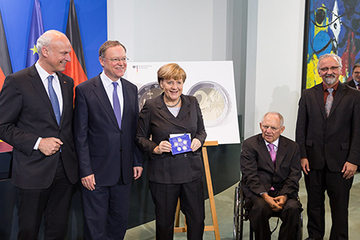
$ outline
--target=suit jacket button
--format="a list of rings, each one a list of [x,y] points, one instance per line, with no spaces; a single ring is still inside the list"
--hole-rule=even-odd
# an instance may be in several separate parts
[[[185,159],[187,156],[186,152],[184,155]]]

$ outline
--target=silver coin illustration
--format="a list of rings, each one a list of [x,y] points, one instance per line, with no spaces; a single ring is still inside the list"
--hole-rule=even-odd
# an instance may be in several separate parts
[[[231,109],[231,103],[230,98],[228,93],[220,84],[210,81],[202,81],[192,86],[188,93],[188,94],[196,97],[199,103],[203,116],[206,127],[213,127],[218,125],[224,122],[227,118],[230,113]]]
[[[152,82],[144,85],[138,90],[139,112],[141,110],[144,105],[146,101],[146,100],[155,98],[160,95],[161,95],[163,91],[159,86],[157,82]]]

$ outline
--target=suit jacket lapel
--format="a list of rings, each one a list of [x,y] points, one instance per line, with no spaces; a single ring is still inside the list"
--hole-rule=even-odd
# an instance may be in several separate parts
[[[157,99],[156,105],[158,109],[159,114],[167,121],[174,125],[178,126],[181,128],[186,129],[186,126],[183,125],[181,121],[185,115],[186,114],[188,113],[189,109],[189,102],[183,99],[185,99],[185,98],[181,96],[182,104],[179,114],[177,117],[174,117],[171,113],[167,108],[163,100],[163,95],[165,94],[161,94]]]
[[[259,148],[263,158],[266,159],[266,162],[273,171],[275,171],[275,167],[273,163],[269,152],[267,147],[265,143],[265,140],[263,139],[261,134],[258,135],[258,140]]]
[[[33,65],[30,69],[30,73],[29,73],[31,77],[30,80],[32,83],[35,89],[38,93],[45,105],[51,113],[56,123],[56,119],[55,115],[50,99],[39,75],[35,67],[35,65]]]
[[[100,75],[98,75],[93,86],[93,90],[95,95],[98,99],[101,104],[110,118],[117,127],[119,127],[117,121],[116,117],[104,87],[100,78]]]
[[[279,137],[279,141],[278,150],[276,156],[276,160],[275,165],[276,163],[276,169],[278,169],[284,159],[285,155],[287,151],[286,147],[287,147],[286,141],[283,140],[282,136]]]
[[[120,79],[122,85],[123,101],[123,105],[125,106],[122,106],[123,110],[121,125],[122,125],[121,128],[122,130],[122,126],[130,126],[126,124],[127,120],[127,117],[130,117],[129,114],[125,114],[130,112],[131,104],[128,103],[133,96],[131,96],[130,89],[128,89],[128,87],[127,82],[123,80],[123,78]],[[115,118],[116,120],[116,117]]]
[[[346,91],[346,87],[341,83],[339,83],[334,99],[329,115],[330,118],[333,112],[334,112],[336,108],[339,104],[344,95],[345,91]]]
[[[67,103],[64,101],[68,101],[66,100],[69,99],[69,95],[68,97],[69,92],[67,90],[67,84],[66,80],[61,73],[57,73],[61,88],[63,103],[63,108],[60,121],[60,127],[63,121],[64,116],[66,116],[68,110],[70,109],[67,109]],[[55,113],[54,116],[55,118]],[[72,109],[71,110],[72,112]]]
[[[323,119],[326,119],[325,106],[324,101],[324,97],[323,86],[322,84],[318,84],[318,85],[314,87],[315,92],[315,97],[317,100],[320,111],[322,115]]]

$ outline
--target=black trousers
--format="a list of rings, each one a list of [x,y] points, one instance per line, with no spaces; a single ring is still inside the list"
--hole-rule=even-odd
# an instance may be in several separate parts
[[[71,200],[74,192],[75,186],[71,184],[67,177],[60,157],[58,164],[56,175],[50,187],[46,189],[22,189],[18,188],[19,204],[19,227],[18,240],[33,240],[38,239],[38,234],[42,218],[44,215],[44,240],[58,240],[62,239],[66,236]]]
[[[187,228],[187,238],[190,240],[199,240],[203,238],[205,214],[204,207],[203,183],[201,178],[200,178],[192,182],[180,184],[162,184],[149,181],[149,186],[155,206],[156,222],[156,240],[168,240],[173,239],[175,214],[178,198],[180,198],[181,209],[186,218]]]
[[[271,233],[269,225],[269,220],[274,214],[269,205],[262,197],[255,196],[251,199],[252,207],[249,213],[249,217],[250,223],[255,232],[255,240],[271,240]],[[282,222],[279,234],[279,240],[287,240],[292,239],[296,240],[298,237],[298,231],[300,228],[300,214],[302,210],[301,204],[298,200],[289,198],[287,201],[283,209],[275,214],[282,220]]]
[[[308,225],[307,225],[309,237],[317,239],[323,239],[325,231],[325,192],[326,190],[329,198],[332,220],[332,225],[330,235],[330,240],[338,240],[349,239],[348,232],[348,217],[349,195],[353,180],[353,178],[347,180],[343,178],[343,173],[339,172],[331,172],[326,168],[319,170],[311,170],[308,175],[305,175],[305,181],[308,198],[307,208],[308,220]]]

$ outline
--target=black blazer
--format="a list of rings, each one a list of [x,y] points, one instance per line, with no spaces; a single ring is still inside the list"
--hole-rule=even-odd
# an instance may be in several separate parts
[[[6,79],[2,90],[0,94],[0,138],[6,142],[13,146],[12,183],[19,188],[28,189],[41,189],[48,188],[53,181],[55,175],[60,152],[50,156],[46,156],[38,150],[33,150],[34,145],[39,137],[45,138],[50,137],[54,137],[58,138],[64,143],[61,149],[62,160],[69,180],[73,183],[77,182],[78,178],[78,166],[74,147],[72,131],[73,105],[73,88],[74,84],[71,78],[59,72],[57,74],[60,81],[63,101],[63,110],[61,118],[60,126],[58,126],[50,100],[38,73],[34,65],[30,67],[10,75]]]
[[[137,86],[122,78],[121,79],[124,101],[121,131],[118,125],[114,112],[99,75],[82,83],[76,87],[76,91],[74,121],[74,135],[77,155],[79,160],[80,174],[81,178],[89,175],[94,174],[97,186],[112,186],[118,183],[123,184],[127,184],[131,182],[133,178],[133,166],[142,166],[142,155],[135,143],[135,137],[139,111],[138,107]]]
[[[301,169],[299,145],[286,137],[280,136],[278,149],[276,157],[276,170],[275,168],[261,133],[246,139],[243,143],[240,162],[241,165],[242,179],[241,185],[244,192],[245,196],[251,198],[255,196],[260,196],[260,193],[269,192],[272,186],[278,194],[276,195],[286,195],[294,197],[297,197],[299,186],[299,181],[301,177]]]
[[[323,87],[321,83],[309,89],[304,90],[299,103],[298,116],[296,130],[296,142],[300,144],[301,158],[308,158],[311,169],[323,169],[327,165],[330,171],[335,172],[340,172],[346,161],[360,166],[360,93],[359,91],[340,83],[336,92],[331,110],[328,118],[326,118],[324,103]]]
[[[201,156],[201,148],[194,152],[190,152],[182,154],[174,155],[171,153],[163,153],[159,155],[152,153],[154,148],[163,140],[169,140],[169,134],[190,133],[192,139],[197,137],[203,145],[206,135],[202,114],[196,98],[192,96],[181,95],[182,106],[177,117],[173,116],[165,105],[162,94],[154,99],[147,100],[143,108],[140,113],[136,139],[139,148],[150,156],[147,175],[149,180],[159,183],[164,183],[173,184],[190,182],[201,177],[203,170],[203,166]]]
[[[355,80],[351,80],[346,82],[343,84],[351,87],[357,89],[355,84],[354,81]]]

